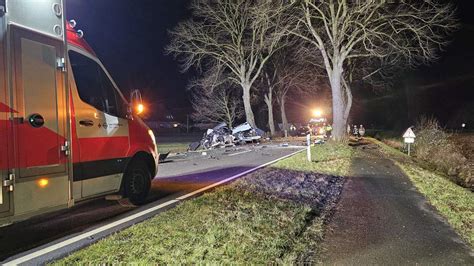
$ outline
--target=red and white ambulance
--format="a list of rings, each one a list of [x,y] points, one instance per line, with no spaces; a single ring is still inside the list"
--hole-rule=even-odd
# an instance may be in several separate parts
[[[6,224],[56,210],[71,207],[77,202],[119,192],[135,204],[143,203],[150,189],[151,181],[157,171],[158,157],[155,139],[152,131],[147,127],[124,97],[94,52],[82,37],[82,32],[74,29],[76,23],[65,21],[65,4],[63,0],[0,0],[0,224]]]

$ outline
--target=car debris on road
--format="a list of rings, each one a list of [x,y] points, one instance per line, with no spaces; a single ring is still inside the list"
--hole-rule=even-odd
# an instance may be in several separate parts
[[[248,122],[246,122],[232,129],[229,128],[226,123],[219,124],[213,128],[209,129],[205,132],[203,137],[200,142],[194,142],[189,145],[189,150],[194,151],[198,150],[201,146],[204,149],[210,149],[226,147],[234,146],[240,144],[244,144],[248,142],[258,141],[262,138],[265,132],[261,129],[252,127]]]

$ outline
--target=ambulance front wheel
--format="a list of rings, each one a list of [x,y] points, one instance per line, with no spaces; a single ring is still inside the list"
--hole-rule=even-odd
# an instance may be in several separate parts
[[[146,163],[142,161],[136,161],[132,162],[125,173],[124,180],[124,185],[123,189],[125,198],[126,196],[132,204],[139,205],[145,203],[151,186],[151,175]]]

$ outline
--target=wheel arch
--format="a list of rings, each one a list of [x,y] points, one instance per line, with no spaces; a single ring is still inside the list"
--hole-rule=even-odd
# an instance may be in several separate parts
[[[148,153],[143,151],[138,151],[133,157],[129,159],[124,170],[124,174],[125,173],[131,164],[136,161],[144,161],[148,167],[148,171],[149,170],[151,175],[151,179],[153,179],[157,172],[157,165],[155,164],[155,160],[153,156],[152,155]]]
[[[124,187],[125,175],[132,164],[137,161],[143,161],[147,165],[149,172],[150,170],[150,175],[151,179],[153,179],[157,172],[157,167],[155,163],[154,157],[150,154],[146,152],[140,151],[141,152],[137,152],[134,156],[130,158],[126,164],[125,168],[124,166],[123,176],[120,187],[120,192],[123,192]]]

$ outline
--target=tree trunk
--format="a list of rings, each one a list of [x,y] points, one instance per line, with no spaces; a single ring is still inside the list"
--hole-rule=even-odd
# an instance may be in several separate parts
[[[269,93],[265,95],[264,100],[267,106],[268,112],[268,123],[270,131],[271,136],[274,136],[275,134],[275,127],[273,113],[273,101],[271,91],[271,89]]]
[[[285,137],[288,137],[288,133],[289,129],[288,122],[286,114],[285,101],[285,96],[281,96],[279,100],[281,116],[283,128],[284,134],[285,132]]]
[[[345,106],[344,115],[344,123],[347,124],[348,119],[352,105],[353,98],[350,86],[349,85],[345,80],[344,83],[344,92],[346,96]]]
[[[346,129],[346,121],[344,117],[344,114],[346,110],[345,105],[343,98],[344,96],[342,82],[342,75],[343,71],[342,67],[334,67],[332,73],[330,80],[332,93],[333,125],[332,135],[334,139],[339,140],[343,139],[345,135]]]
[[[248,84],[247,84],[243,83],[245,84],[241,84],[243,91],[242,100],[243,98],[244,109],[246,117],[247,122],[253,127],[254,127],[255,129],[256,125],[254,117],[254,114],[252,110],[250,98],[250,90],[251,86]]]
[[[227,125],[229,129],[233,129],[233,122],[232,115],[229,113],[231,112],[227,113]]]

